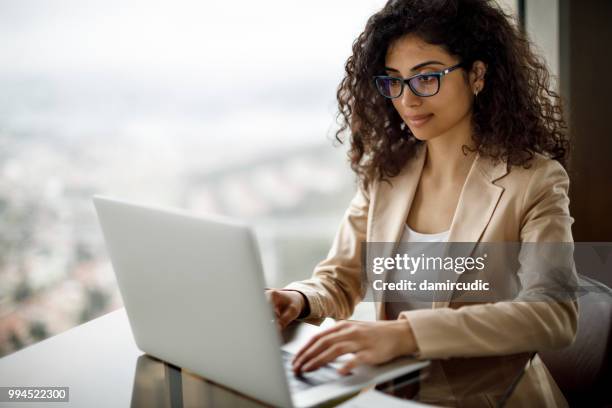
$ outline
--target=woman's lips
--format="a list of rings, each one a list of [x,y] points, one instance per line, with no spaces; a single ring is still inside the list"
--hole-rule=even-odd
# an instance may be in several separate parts
[[[434,114],[429,114],[425,115],[421,115],[409,117],[405,117],[407,122],[410,127],[415,127],[417,128],[422,126],[430,120],[433,115]]]

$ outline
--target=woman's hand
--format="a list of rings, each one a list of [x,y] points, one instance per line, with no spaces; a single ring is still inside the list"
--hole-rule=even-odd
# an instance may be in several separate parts
[[[346,353],[355,353],[354,357],[338,370],[340,374],[346,375],[359,364],[380,364],[399,356],[412,354],[417,351],[416,341],[408,320],[403,320],[369,322],[357,321],[343,321],[311,338],[307,344],[297,353],[293,361],[293,368],[296,373],[312,371]]]
[[[265,292],[266,297],[271,305],[273,306],[276,320],[279,330],[283,329],[300,315],[305,306],[305,301],[303,296],[300,292],[289,290],[268,289]]]

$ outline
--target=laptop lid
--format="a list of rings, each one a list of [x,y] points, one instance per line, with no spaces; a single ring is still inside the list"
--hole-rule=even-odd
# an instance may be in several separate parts
[[[96,195],[94,202],[112,263],[136,343],[141,350],[153,356],[194,372],[214,381],[276,406],[288,406],[292,405],[279,351],[280,339],[272,319],[273,314],[263,294],[264,282],[259,253],[252,231],[245,225],[224,217],[195,217],[183,212],[141,205]]]

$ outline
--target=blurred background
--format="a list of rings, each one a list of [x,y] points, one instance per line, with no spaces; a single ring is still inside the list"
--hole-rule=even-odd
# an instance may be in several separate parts
[[[102,193],[146,203],[183,208],[196,214],[217,213],[243,218],[256,228],[268,284],[275,287],[309,276],[315,264],[325,256],[356,185],[346,159],[346,147],[333,142],[336,125],[335,92],[354,41],[370,15],[384,5],[385,0],[349,0],[290,2],[277,0],[220,2],[184,1],[46,1],[0,1],[0,281],[0,357],[122,306],[91,200],[93,194]],[[500,1],[540,47],[555,75],[560,72],[560,8],[557,0]]]

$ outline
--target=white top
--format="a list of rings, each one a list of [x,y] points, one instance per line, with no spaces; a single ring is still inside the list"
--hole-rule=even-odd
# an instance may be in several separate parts
[[[400,240],[402,242],[446,242],[448,238],[450,230],[442,232],[431,234],[427,234],[418,232],[411,229],[409,225],[405,223],[405,228],[402,236]]]
[[[400,312],[405,310],[426,309],[431,308],[431,300],[420,299],[415,296],[409,296],[408,293],[402,293],[402,301],[388,301],[385,306],[388,319],[396,319]],[[415,231],[406,224],[404,230],[399,242],[421,243],[423,245],[418,245],[412,249],[416,251],[414,255],[421,252],[422,248],[427,247],[427,243],[447,242],[450,230],[433,234],[426,234]],[[389,274],[389,281],[396,281],[406,276],[398,274],[397,270],[392,270]]]

